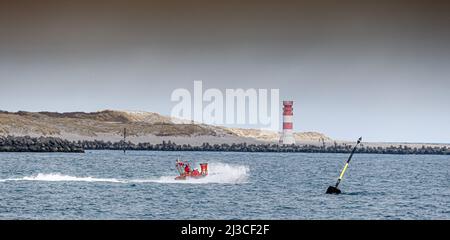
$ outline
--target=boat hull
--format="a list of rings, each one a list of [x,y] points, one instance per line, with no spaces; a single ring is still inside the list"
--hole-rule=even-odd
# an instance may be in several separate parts
[[[200,179],[205,177],[207,175],[195,175],[197,176],[191,175],[182,175],[178,176],[174,179],[177,180],[181,180],[196,179]]]

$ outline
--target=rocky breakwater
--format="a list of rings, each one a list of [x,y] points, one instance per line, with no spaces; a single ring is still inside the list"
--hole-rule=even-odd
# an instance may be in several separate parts
[[[135,143],[122,141],[118,142],[92,141],[79,141],[78,144],[87,150],[135,150],[158,151],[206,151],[229,152],[290,152],[313,153],[350,153],[354,147],[353,143],[336,143],[326,146],[325,144],[321,145],[303,144],[282,145],[269,143],[265,144],[249,144],[245,143],[221,144],[214,144],[204,143],[198,146],[192,146],[188,144],[179,144],[169,141],[160,143],[152,144],[148,142]],[[440,146],[429,146],[413,147],[404,145],[374,146],[361,144],[356,151],[357,153],[380,154],[401,154],[442,155],[450,155],[450,149],[446,145]]]
[[[83,153],[84,149],[78,143],[69,141],[58,138],[50,137],[40,137],[36,138],[27,136],[20,137],[14,136],[10,136],[4,137],[0,136],[0,152],[64,152]]]

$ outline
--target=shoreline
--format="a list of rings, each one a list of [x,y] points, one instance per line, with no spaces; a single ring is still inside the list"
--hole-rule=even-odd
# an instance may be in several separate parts
[[[289,152],[306,153],[350,153],[354,144],[351,142],[336,142],[324,144],[313,144],[309,143],[290,145],[279,145],[275,143],[225,143],[217,144],[204,143],[201,145],[177,144],[169,140],[158,143],[142,142],[138,143],[119,141],[115,142],[99,140],[87,140],[71,141],[53,137],[8,136],[6,137],[0,137],[0,152],[64,152],[83,153],[87,150],[121,150],[152,151],[196,151],[219,152],[276,152],[285,153]],[[416,146],[418,144],[410,145],[404,144],[394,145],[386,143],[382,147],[379,143],[372,145],[369,143],[364,143],[357,149],[356,153],[376,154],[417,155],[450,155],[450,148],[446,145],[439,146],[427,145]]]

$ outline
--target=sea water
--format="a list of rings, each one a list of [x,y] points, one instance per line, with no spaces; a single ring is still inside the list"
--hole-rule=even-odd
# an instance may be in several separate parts
[[[355,154],[340,187],[343,193],[339,195],[324,194],[328,186],[334,184],[347,158],[346,154],[293,153],[184,152],[129,151],[125,154],[121,151],[88,151],[84,153],[0,153],[0,219],[7,219],[450,219],[450,156],[424,155],[399,155]],[[176,158],[187,160],[195,167],[204,162],[209,163],[209,175],[203,179],[180,181],[174,179],[177,174],[175,163]]]

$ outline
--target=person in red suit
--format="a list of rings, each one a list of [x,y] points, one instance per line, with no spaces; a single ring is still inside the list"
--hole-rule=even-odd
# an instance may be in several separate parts
[[[185,164],[185,172],[188,176],[190,174],[191,170],[189,164]]]
[[[194,169],[192,172],[192,176],[200,176],[200,171],[199,173],[198,169]]]

